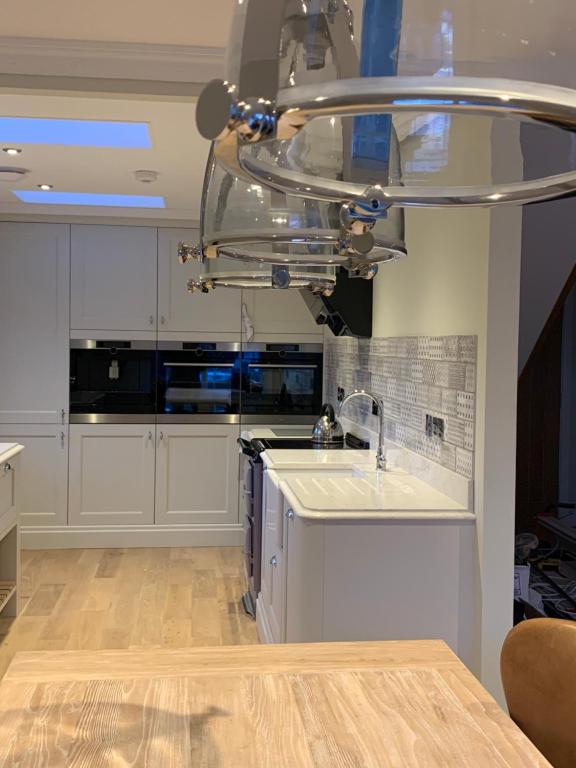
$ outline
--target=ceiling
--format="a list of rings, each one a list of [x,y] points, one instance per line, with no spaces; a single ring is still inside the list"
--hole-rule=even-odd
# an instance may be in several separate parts
[[[192,101],[145,98],[107,97],[4,93],[0,97],[2,116],[65,118],[148,122],[152,145],[152,149],[113,149],[36,145],[20,145],[23,154],[13,157],[2,154],[0,160],[2,167],[22,167],[30,170],[30,174],[20,182],[0,182],[0,214],[83,215],[112,216],[197,221],[199,217],[201,190],[209,143],[201,138],[195,129],[195,105]],[[33,190],[42,183],[52,184],[55,191],[165,196],[166,210],[24,204],[13,195],[13,189]],[[135,170],[153,170],[159,172],[158,180],[151,184],[143,184],[134,178]]]
[[[1,35],[34,38],[143,43],[168,45],[211,46],[225,46],[228,40],[230,20],[236,0],[210,0],[206,2],[195,0],[171,0],[165,4],[154,0],[99,0],[93,3],[76,0],[26,0],[26,2],[11,4],[9,13],[2,13]]]

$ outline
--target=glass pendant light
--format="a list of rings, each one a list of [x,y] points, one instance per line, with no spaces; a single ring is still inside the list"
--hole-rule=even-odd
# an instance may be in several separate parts
[[[338,207],[342,238],[371,235],[377,241],[377,226],[403,207],[471,207],[529,203],[571,195],[576,191],[576,91],[565,86],[573,83],[573,46],[576,5],[570,0],[512,0],[508,2],[461,0],[238,0],[231,38],[227,80],[209,83],[198,102],[197,123],[202,135],[213,140],[216,160],[234,178],[281,194]],[[399,145],[399,174],[389,172],[395,135]],[[322,143],[330,133],[339,137],[340,151],[333,152],[334,142]]]

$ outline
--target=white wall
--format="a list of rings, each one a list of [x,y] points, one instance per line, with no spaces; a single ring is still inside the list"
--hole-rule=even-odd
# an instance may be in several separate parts
[[[473,334],[478,336],[477,429],[476,437],[475,508],[477,515],[477,593],[471,596],[477,607],[477,643],[475,671],[493,694],[503,701],[499,669],[499,655],[504,638],[512,625],[517,371],[518,330],[522,210],[518,208],[487,210],[407,210],[406,225],[408,259],[382,268],[375,282],[374,336]],[[478,134],[476,143],[479,177],[489,162],[486,135]],[[510,165],[516,165],[521,161],[516,141],[507,158]],[[452,162],[464,162],[458,137]]]

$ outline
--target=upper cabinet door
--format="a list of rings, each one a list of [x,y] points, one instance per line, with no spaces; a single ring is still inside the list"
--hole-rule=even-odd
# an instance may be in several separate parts
[[[72,249],[71,280],[71,329],[76,330],[156,331],[157,275],[157,229],[152,227],[96,226],[73,225],[71,240]]]
[[[300,339],[315,343],[323,340],[323,329],[317,325],[299,290],[271,290],[243,290],[243,299],[254,329],[254,341],[266,341],[283,340],[290,341]]]
[[[62,424],[67,418],[69,382],[69,317],[70,231],[67,225],[54,224],[0,223],[0,423],[12,423]]]
[[[183,241],[189,244],[199,243],[199,231],[195,229],[167,229],[160,228],[158,232],[159,257],[158,282],[158,331],[162,332],[179,333],[184,332],[202,335],[213,333],[240,334],[241,316],[241,291],[235,290],[217,289],[206,294],[198,293],[190,294],[187,290],[188,279],[200,277],[203,266],[193,260],[184,265],[180,264],[178,258],[178,243]]]

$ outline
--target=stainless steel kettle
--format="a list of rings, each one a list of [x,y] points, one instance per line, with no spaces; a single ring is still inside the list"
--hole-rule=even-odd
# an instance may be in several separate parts
[[[322,407],[320,416],[314,426],[312,434],[312,443],[319,446],[330,446],[343,444],[344,438],[342,427],[336,418],[333,406],[326,402]]]

